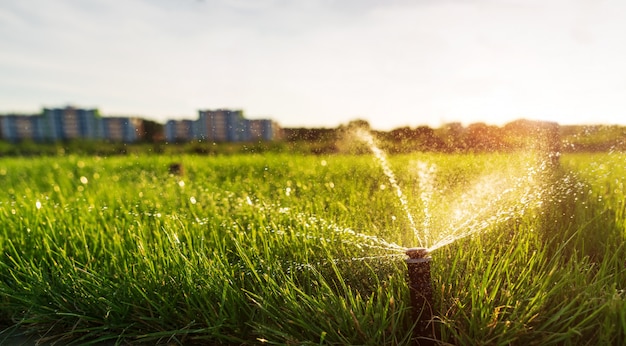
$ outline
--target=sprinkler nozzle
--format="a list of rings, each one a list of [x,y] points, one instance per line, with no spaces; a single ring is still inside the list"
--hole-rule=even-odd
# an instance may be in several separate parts
[[[410,291],[412,309],[414,318],[416,321],[414,332],[414,337],[417,345],[434,345],[434,334],[432,322],[433,314],[433,292],[431,284],[430,265],[431,257],[427,255],[430,253],[427,248],[416,247],[407,249],[405,253],[409,257],[405,260],[407,264],[408,274],[408,283]]]
[[[418,259],[425,258],[427,257],[429,253],[427,248],[417,247],[413,248],[408,248],[405,253],[410,259]]]

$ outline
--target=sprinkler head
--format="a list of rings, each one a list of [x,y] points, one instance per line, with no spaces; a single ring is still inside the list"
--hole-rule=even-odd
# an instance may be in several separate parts
[[[408,248],[405,253],[409,257],[405,261],[407,265],[408,273],[408,285],[410,290],[411,306],[414,318],[416,321],[413,332],[416,344],[421,345],[435,345],[434,339],[433,312],[434,307],[433,302],[433,291],[431,283],[430,265],[431,259],[428,249],[419,247],[420,248]]]
[[[409,258],[410,259],[422,259],[427,257],[429,253],[427,248],[417,247],[413,248],[408,248],[405,253]]]

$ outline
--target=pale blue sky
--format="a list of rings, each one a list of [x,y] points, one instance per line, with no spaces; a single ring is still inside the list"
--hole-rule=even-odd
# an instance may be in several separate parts
[[[378,130],[402,126],[437,125],[448,122],[503,124],[518,118],[551,120],[563,123],[626,123],[626,1],[614,0],[303,0],[0,0],[0,112],[37,112],[42,108],[71,104],[81,107],[98,107],[104,115],[136,115],[160,121],[171,118],[196,118],[198,108],[242,108],[248,118],[273,118],[284,126],[336,126],[357,118],[368,120]]]

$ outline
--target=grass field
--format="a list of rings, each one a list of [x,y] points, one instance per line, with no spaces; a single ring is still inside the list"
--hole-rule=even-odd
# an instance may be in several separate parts
[[[403,248],[419,245],[395,190],[372,156],[305,156],[281,154],[212,157],[186,156],[4,158],[0,160],[0,324],[4,330],[0,337],[23,333],[61,344],[115,343],[176,344],[411,344],[412,324]],[[436,308],[434,327],[438,338],[443,344],[502,345],[514,344],[559,345],[625,344],[626,340],[626,238],[625,213],[626,154],[610,154],[562,156],[560,167],[546,167],[522,154],[456,155],[418,154],[389,158],[417,228],[437,238],[455,221],[460,233],[466,228],[478,231],[433,251],[431,266]],[[185,175],[169,175],[167,167],[172,162],[183,162]]]

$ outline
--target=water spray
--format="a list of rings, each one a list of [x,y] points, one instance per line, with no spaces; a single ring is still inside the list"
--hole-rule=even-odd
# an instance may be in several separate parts
[[[430,264],[431,259],[427,248],[410,248],[406,250],[406,254],[409,258],[405,260],[407,264],[408,274],[408,283],[410,291],[411,305],[414,317],[416,321],[414,332],[416,344],[421,345],[434,345],[435,341],[432,324],[433,314],[433,292],[431,283]]]

